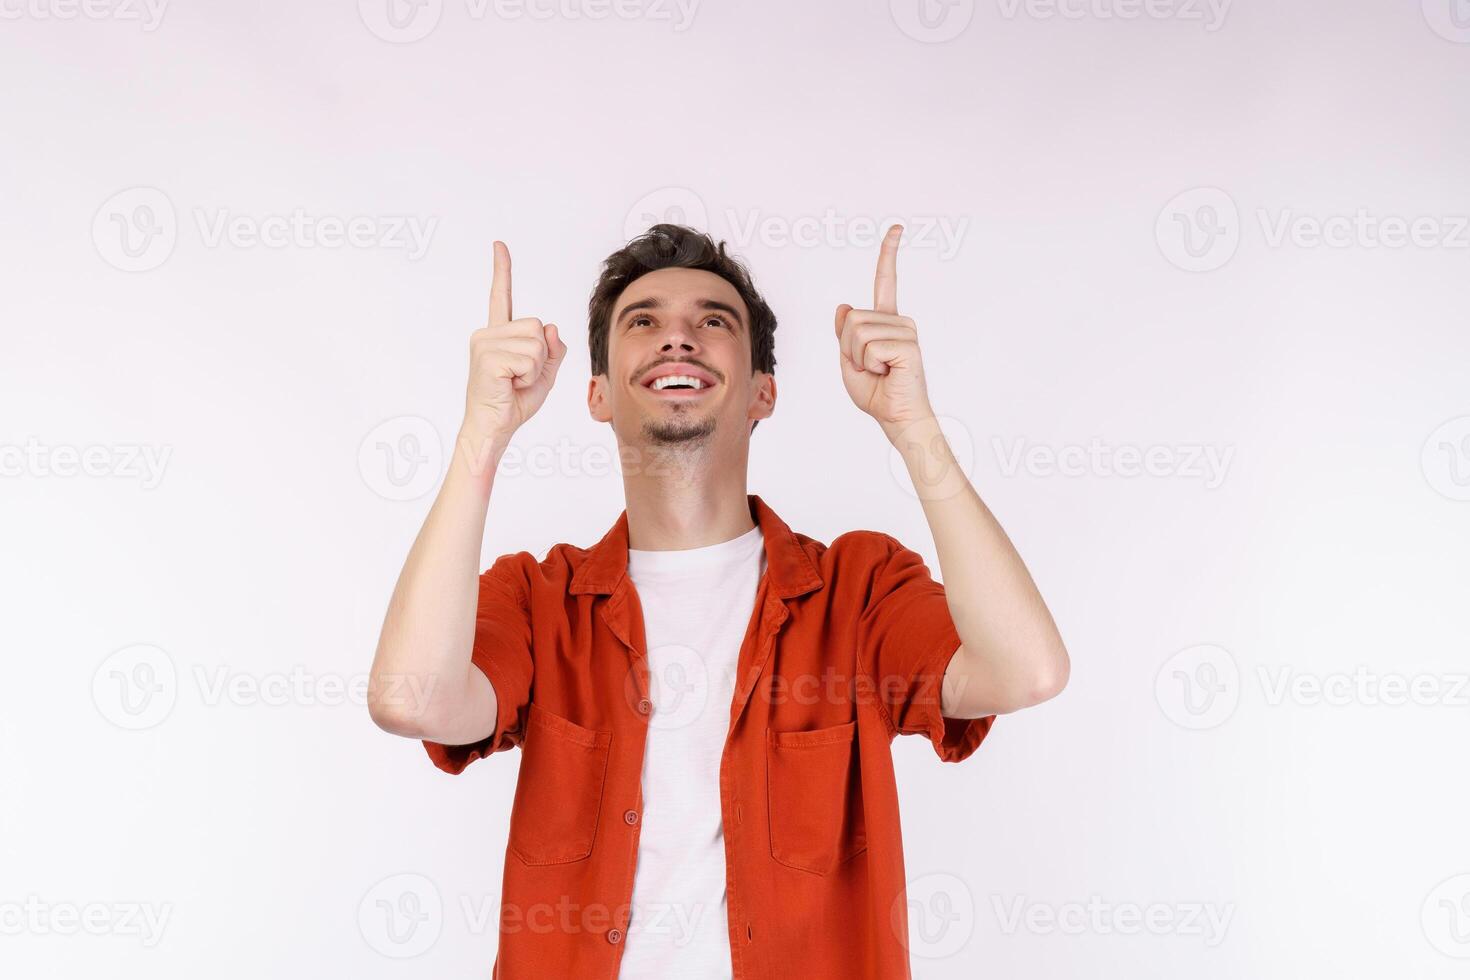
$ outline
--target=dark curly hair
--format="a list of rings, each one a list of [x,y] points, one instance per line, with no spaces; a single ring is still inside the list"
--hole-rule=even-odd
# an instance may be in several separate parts
[[[659,223],[606,258],[589,302],[589,345],[592,374],[606,374],[608,370],[609,340],[613,304],[626,287],[646,273],[665,268],[686,268],[711,272],[726,280],[735,288],[749,312],[749,332],[753,371],[775,372],[774,335],[777,324],[775,315],[753,285],[749,272],[741,261],[727,254],[724,241],[716,244],[708,234],[683,225]]]

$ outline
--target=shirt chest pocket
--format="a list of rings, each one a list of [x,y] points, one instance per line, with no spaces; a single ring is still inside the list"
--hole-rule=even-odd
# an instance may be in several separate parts
[[[528,866],[570,863],[588,858],[593,849],[604,788],[612,733],[584,728],[531,701],[522,746],[523,753],[507,837],[511,851]]]
[[[767,730],[768,807],[772,858],[784,865],[823,876],[867,847],[857,770],[855,721],[824,728],[796,731]]]

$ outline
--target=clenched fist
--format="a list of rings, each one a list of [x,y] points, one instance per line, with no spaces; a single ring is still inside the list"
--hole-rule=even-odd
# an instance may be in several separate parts
[[[487,325],[470,335],[470,370],[466,402],[465,426],[483,437],[502,443],[508,441],[515,430],[535,413],[545,401],[567,351],[556,326],[531,317],[512,320],[511,260],[507,246],[498,240],[494,244],[493,271]]]

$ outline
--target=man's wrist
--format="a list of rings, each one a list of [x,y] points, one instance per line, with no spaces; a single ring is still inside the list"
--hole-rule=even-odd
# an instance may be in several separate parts
[[[469,416],[462,421],[455,440],[454,450],[455,464],[465,467],[472,476],[482,477],[493,473],[508,446],[513,433],[482,426]]]
[[[891,443],[903,459],[918,497],[924,500],[948,500],[968,485],[968,477],[954,455],[937,417],[929,414],[907,422],[883,427]]]
[[[927,436],[931,430],[939,431],[938,421],[931,409],[927,408],[921,413],[916,414],[913,418],[896,422],[880,422],[880,427],[892,445],[901,449],[900,440],[905,438],[910,440]]]

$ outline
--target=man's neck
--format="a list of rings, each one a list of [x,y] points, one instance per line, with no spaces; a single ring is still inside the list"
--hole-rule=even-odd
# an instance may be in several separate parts
[[[681,550],[702,547],[730,540],[755,527],[747,496],[745,459],[727,460],[723,466],[709,465],[710,454],[651,453],[644,466],[624,468],[625,499],[628,518],[629,547],[636,550]]]

